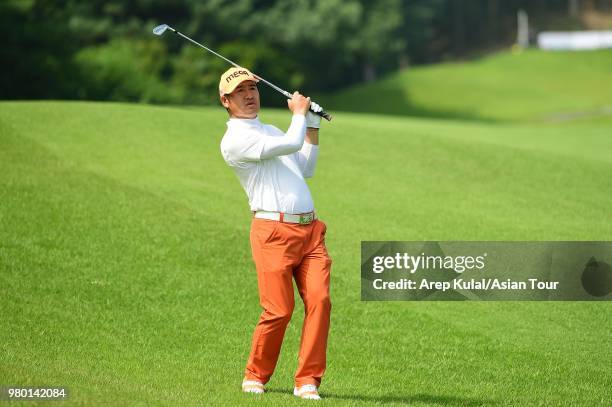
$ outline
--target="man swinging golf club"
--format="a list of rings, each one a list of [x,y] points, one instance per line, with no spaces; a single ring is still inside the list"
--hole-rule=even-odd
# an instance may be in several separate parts
[[[219,83],[220,101],[230,115],[225,134],[221,142],[221,152],[226,162],[235,172],[248,197],[250,208],[253,213],[250,234],[252,254],[256,266],[260,304],[263,309],[253,335],[251,351],[246,366],[242,390],[251,393],[264,393],[264,386],[270,379],[276,366],[286,328],[292,316],[294,305],[293,278],[304,303],[305,310],[295,382],[294,394],[304,399],[320,399],[318,389],[326,367],[326,353],[331,307],[329,292],[331,261],[325,246],[326,225],[316,218],[313,201],[305,179],[313,175],[318,155],[318,135],[321,117],[309,111],[320,112],[322,108],[296,91],[288,102],[288,108],[293,114],[290,125],[286,133],[273,126],[264,124],[259,120],[260,100],[257,86],[258,78],[244,68],[232,67],[222,75]]]

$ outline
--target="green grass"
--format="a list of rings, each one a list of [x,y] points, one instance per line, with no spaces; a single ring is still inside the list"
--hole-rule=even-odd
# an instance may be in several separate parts
[[[432,66],[416,67],[391,75],[379,81],[353,87],[322,99],[324,105],[332,110],[337,110],[469,120],[506,121],[555,121],[577,116],[612,115],[612,50],[581,52],[547,52],[535,50],[530,50],[519,53],[502,52],[470,62],[437,64]]]
[[[69,387],[73,403],[101,405],[235,405],[253,401],[238,389],[259,311],[255,275],[248,244],[249,211],[243,191],[218,151],[227,118],[221,107],[199,110],[118,104],[63,102],[5,102],[0,104],[0,287],[2,319],[0,330],[0,385],[49,385]],[[612,398],[612,309],[609,302],[574,302],[360,303],[360,240],[611,240],[610,201],[612,194],[612,123],[603,119],[557,124],[492,124],[337,113],[333,123],[323,127],[321,156],[315,177],[309,182],[321,217],[328,225],[327,244],[334,263],[332,274],[332,318],[328,370],[321,389],[328,402],[341,405],[603,405]],[[290,394],[302,319],[299,299],[268,394],[261,398],[262,405],[303,405]],[[285,128],[289,118],[286,112],[266,110],[261,118]]]

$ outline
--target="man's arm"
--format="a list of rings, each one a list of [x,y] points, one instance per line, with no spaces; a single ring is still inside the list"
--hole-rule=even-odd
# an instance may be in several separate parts
[[[293,116],[291,124],[285,136],[280,138],[266,137],[265,142],[260,157],[262,159],[268,159],[276,156],[292,154],[298,151],[303,147],[306,130],[306,120],[305,116],[309,109],[310,105],[310,98],[305,97],[296,91],[291,99],[287,101],[289,110],[293,111]]]
[[[295,92],[292,99],[288,100],[288,107],[293,113],[292,120],[288,130],[283,137],[276,137],[268,136],[259,132],[247,132],[238,139],[239,140],[229,144],[227,149],[229,154],[233,157],[234,161],[258,161],[272,158],[278,156],[287,155],[299,152],[304,147],[304,143],[306,132],[306,117],[310,104],[310,98],[307,98]]]
[[[319,128],[315,128],[307,127],[306,135],[305,138],[305,142],[312,145],[318,145],[319,143]]]
[[[277,156],[292,154],[300,150],[303,146],[305,138],[306,128],[305,116],[298,114],[294,114],[289,128],[283,137],[277,137],[263,136],[263,144],[260,156],[260,159],[268,159]]]
[[[297,160],[303,176],[308,178],[313,176],[317,161],[319,149],[319,129],[321,117],[309,111],[306,116],[306,121],[307,129],[305,138],[305,142],[301,149],[297,154]],[[312,103],[313,110],[317,111],[322,109],[317,103]]]

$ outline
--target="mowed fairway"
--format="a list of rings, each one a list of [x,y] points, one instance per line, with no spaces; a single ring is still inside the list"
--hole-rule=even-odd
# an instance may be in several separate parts
[[[67,386],[71,402],[89,405],[233,405],[250,402],[255,397],[241,394],[240,385],[253,330],[259,314],[256,279],[248,242],[250,213],[240,184],[221,158],[218,145],[225,128],[226,114],[222,108],[188,109],[122,104],[67,102],[3,102],[0,108],[0,385]],[[612,240],[612,120],[577,121],[561,124],[486,124],[339,113],[331,124],[324,123],[318,169],[310,183],[319,215],[328,225],[327,243],[332,259],[332,319],[327,372],[321,389],[325,404],[354,405],[603,405],[612,399],[612,305],[604,302],[408,302],[360,303],[360,240]],[[291,395],[303,310],[299,299],[268,394],[260,397],[262,405],[304,405]],[[261,118],[285,129],[290,114],[266,109]]]
[[[610,84],[612,72],[612,49],[580,52],[548,52],[532,49],[517,53],[507,51],[489,55],[473,61],[444,63],[427,66],[416,66],[390,75],[378,81],[355,86],[330,95],[324,99],[325,104],[337,110],[444,118],[450,117],[463,120],[512,121],[561,121],[577,117],[591,117],[603,114],[612,115],[612,88]]]

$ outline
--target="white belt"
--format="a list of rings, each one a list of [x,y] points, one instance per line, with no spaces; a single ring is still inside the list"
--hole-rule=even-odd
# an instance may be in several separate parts
[[[315,213],[311,212],[299,214],[293,214],[277,212],[263,211],[257,211],[253,214],[255,218],[265,219],[283,222],[284,223],[309,224],[313,222],[316,218]]]

